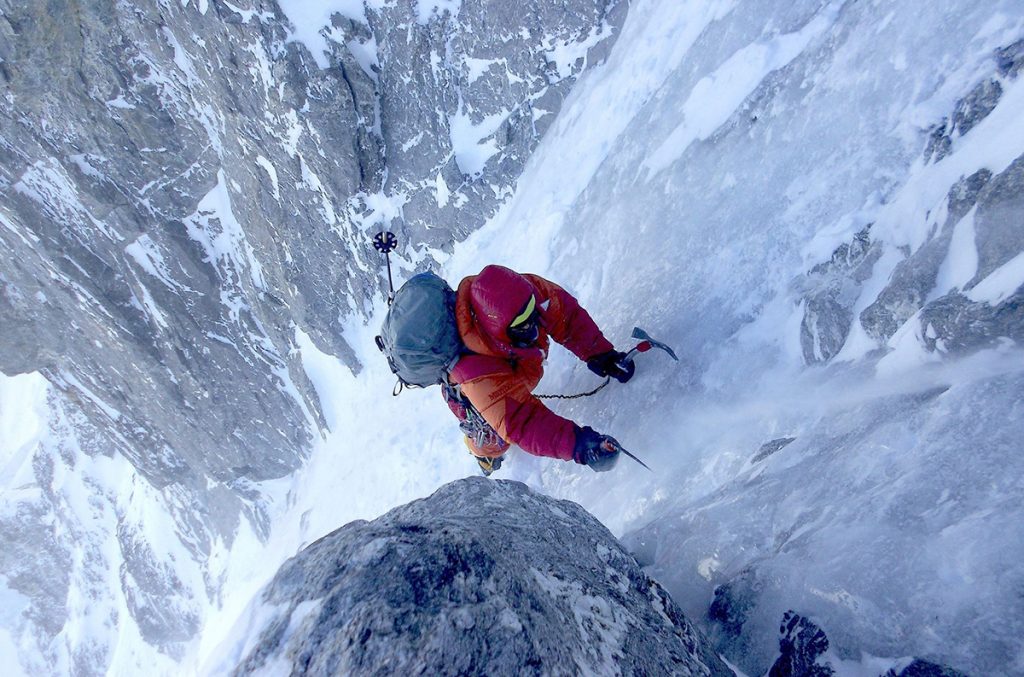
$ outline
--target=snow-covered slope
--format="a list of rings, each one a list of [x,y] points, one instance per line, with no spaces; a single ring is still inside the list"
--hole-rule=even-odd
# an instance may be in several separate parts
[[[1018,0],[925,2],[709,0],[635,0],[607,62],[581,78],[557,116],[531,115],[550,126],[507,203],[443,265],[451,282],[494,261],[547,276],[574,291],[620,347],[636,324],[675,347],[680,365],[654,353],[640,357],[636,379],[589,399],[553,405],[563,414],[613,435],[657,470],[653,475],[625,461],[609,475],[516,454],[499,473],[551,495],[577,500],[627,541],[693,620],[702,621],[724,655],[752,675],[769,666],[783,609],[810,615],[827,633],[842,669],[868,671],[861,654],[926,657],[976,675],[1014,675],[1024,670],[1024,564],[1022,352],[1024,83],[1021,72],[1024,8]],[[56,655],[56,664],[132,666],[150,656],[116,599],[97,605],[89,594],[115,584],[128,595],[137,581],[159,581],[143,599],[173,602],[149,607],[178,650],[165,664],[187,670],[205,660],[252,596],[296,550],[355,518],[371,518],[475,470],[437,391],[418,391],[391,398],[391,376],[372,344],[383,310],[378,283],[353,282],[351,307],[331,287],[374,276],[372,252],[353,239],[362,259],[345,269],[296,266],[305,285],[275,317],[297,321],[277,348],[300,386],[310,379],[331,432],[295,474],[280,480],[234,483],[232,500],[260,505],[264,539],[243,526],[230,546],[216,542],[203,566],[181,563],[181,547],[161,535],[203,533],[220,511],[177,511],[180,494],[153,486],[131,466],[71,440],[90,437],[78,408],[119,421],[123,414],[86,381],[4,380],[4,524],[53,524],[63,543],[89,543],[81,548],[52,547],[47,529],[4,530],[1,651]],[[498,135],[514,146],[520,125],[491,130],[491,108],[466,122],[457,91],[441,87],[438,96],[454,95],[443,130],[391,140],[419,187],[406,217],[422,226],[398,232],[408,247],[397,277],[431,264],[428,253],[470,227],[439,231],[420,207],[456,213],[463,205],[445,172],[470,172],[489,156],[475,190],[507,198],[511,183],[491,183],[487,170],[519,172],[491,152]],[[314,223],[338,188],[291,164],[288,182],[255,159],[238,185],[260,187],[252,221],[287,222],[293,212],[274,208],[277,189]],[[364,93],[372,93],[371,32],[355,21],[339,23],[332,43]],[[514,59],[489,53],[458,61],[458,77],[516,99]],[[466,3],[408,2],[411,34],[464,52],[444,29],[444,9],[467,21]],[[202,231],[204,214],[238,188],[210,162],[178,212]],[[599,11],[579,30],[537,45],[552,79],[582,64],[572,50],[590,45]],[[64,186],[40,150],[0,184],[30,215],[28,189]],[[342,239],[282,231],[257,239],[255,259],[271,244],[321,262]],[[15,348],[4,359],[63,354],[48,332],[27,321],[3,328]],[[595,385],[593,375],[563,352],[552,354],[544,391],[571,392]],[[394,201],[369,199],[355,205],[350,239],[393,215]],[[20,223],[0,211],[0,234],[11,251],[31,251],[34,243]],[[125,254],[155,281],[167,274],[144,241]],[[57,283],[16,296],[5,278],[0,308],[27,308]],[[61,140],[59,125],[10,114],[46,144]],[[308,159],[322,164],[340,137],[309,135]],[[141,323],[157,317],[141,288],[124,301]],[[260,17],[218,2],[209,4],[257,34]],[[65,284],[68,310],[81,301],[101,332],[103,311]],[[64,162],[85,183],[92,165],[75,150]],[[434,52],[396,49],[432,75]],[[38,552],[55,553],[53,580],[39,576]],[[422,168],[416,144],[447,136]],[[72,343],[89,356],[103,353],[87,331]],[[4,82],[16,82],[15,54],[1,53]],[[329,331],[342,306],[356,309],[338,336]],[[58,256],[59,272],[74,282],[89,277]],[[3,36],[23,35],[33,25],[6,20]],[[363,102],[365,134],[373,131],[373,98]],[[169,65],[179,52],[163,37],[160,52]],[[126,101],[113,96],[99,103],[121,112]],[[216,411],[239,418],[228,396]],[[45,387],[71,396],[47,404]],[[96,289],[117,288],[117,278],[100,277]],[[197,594],[166,594],[176,581]],[[117,217],[117,191],[104,204]],[[163,514],[194,516],[168,525]],[[127,552],[136,566],[117,568]]]
[[[973,674],[1012,675],[1024,670],[1023,626],[1024,485],[1024,357],[1017,345],[1024,335],[1022,251],[1024,247],[1024,79],[1020,79],[1024,10],[1020,3],[637,2],[607,65],[583,80],[527,169],[515,199],[490,226],[473,236],[449,266],[454,278],[492,260],[548,275],[575,290],[620,347],[634,323],[676,347],[683,365],[644,355],[632,383],[560,410],[617,438],[655,468],[655,476],[627,464],[609,478],[518,456],[505,472],[557,495],[577,499],[627,539],[691,617],[705,617],[718,585],[740,618],[729,625],[706,619],[726,656],[754,675],[771,665],[776,625],[787,607],[814,615],[841,656],[922,654]],[[555,355],[545,390],[573,392],[593,382],[585,367]]]
[[[580,502],[629,541],[692,618],[702,618],[726,656],[753,675],[767,669],[775,652],[777,625],[787,607],[810,615],[828,632],[837,660],[918,655],[973,674],[1012,675],[1022,666],[1022,531],[1022,398],[1021,221],[1024,85],[1019,77],[1024,10],[1018,3],[777,3],[636,1],[608,62],[583,79],[528,165],[513,199],[490,224],[459,246],[445,270],[452,281],[493,261],[546,275],[574,291],[620,347],[636,324],[672,345],[683,358],[678,366],[655,352],[640,357],[636,379],[592,398],[553,405],[562,413],[614,435],[656,469],[654,476],[626,461],[610,476],[517,454],[501,474]],[[397,501],[469,464],[436,394],[426,391],[383,403],[396,449],[364,455],[388,470],[353,469],[359,477],[387,477]],[[564,352],[555,352],[542,390],[573,393],[595,384],[593,376]],[[309,496],[327,495],[325,478],[303,485]]]

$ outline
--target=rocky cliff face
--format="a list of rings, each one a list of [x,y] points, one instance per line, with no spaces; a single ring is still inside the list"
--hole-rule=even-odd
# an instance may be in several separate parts
[[[956,180],[952,172],[946,180],[954,183],[937,209],[928,212],[915,247],[904,245],[901,261],[894,265],[877,297],[856,315],[867,336],[881,344],[900,342],[896,332],[911,321],[903,333],[919,336],[929,352],[959,355],[1003,342],[1024,340],[1024,292],[1010,283],[1024,241],[1020,215],[1024,206],[1024,157],[1018,157],[997,174],[984,168]],[[849,338],[858,299],[877,266],[885,243],[872,239],[871,224],[866,224],[853,240],[837,248],[830,261],[820,264],[794,283],[806,307],[800,333],[803,353],[806,363],[827,362],[837,355]],[[993,113],[1003,97],[1004,87],[1016,81],[1024,64],[1024,42],[1020,41],[998,49],[992,62],[993,71],[957,102],[955,108],[933,129],[922,159],[925,170],[948,157],[957,141]],[[1006,285],[995,273],[1003,268]]]
[[[76,575],[125,602],[144,640],[175,656],[198,627],[190,598],[215,593],[218,575],[204,563],[217,542],[231,541],[241,515],[261,530],[267,528],[255,482],[283,476],[299,466],[310,441],[325,427],[316,397],[296,355],[296,332],[359,369],[339,330],[343,317],[367,312],[368,300],[380,292],[379,263],[367,236],[386,224],[400,233],[403,258],[429,266],[431,249],[443,249],[475,228],[500,205],[577,75],[607,50],[627,7],[616,0],[522,3],[473,0],[437,7],[427,2],[349,3],[304,44],[295,40],[288,18],[273,1],[0,2],[0,326],[0,369],[6,376],[39,372],[49,384],[50,425],[74,431],[23,460],[29,491],[0,516],[5,551],[0,566],[11,588],[33,600],[33,615],[22,628],[48,646],[63,628]],[[177,543],[161,553],[106,477],[76,488],[110,513],[110,543],[73,576],[78,549],[69,533],[91,522],[67,509],[54,473],[81,483],[82,465],[115,458],[119,472],[164,516]],[[102,668],[111,653],[91,638],[49,651],[88,669]],[[171,572],[176,547],[196,561],[191,589]],[[107,592],[109,573],[120,570],[120,592]],[[188,613],[161,612],[173,598]],[[45,581],[37,571],[38,556],[48,561]]]
[[[235,675],[267,671],[316,675],[357,674],[627,674],[732,675],[662,588],[645,574],[607,529],[575,503],[547,498],[519,483],[471,478],[447,485],[430,497],[396,509],[375,521],[352,523],[314,543],[285,564],[242,619],[213,672],[220,673],[235,665]]]

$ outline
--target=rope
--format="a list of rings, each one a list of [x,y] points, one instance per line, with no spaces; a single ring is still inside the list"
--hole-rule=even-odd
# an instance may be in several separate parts
[[[553,394],[534,395],[539,399],[563,399],[568,400],[591,396],[597,393],[610,383],[611,378],[609,375],[601,385],[590,391],[571,395]]]

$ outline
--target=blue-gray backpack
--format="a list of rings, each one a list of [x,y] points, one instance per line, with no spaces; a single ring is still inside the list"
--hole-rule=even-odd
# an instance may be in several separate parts
[[[400,380],[393,394],[398,394],[404,386],[426,387],[444,382],[448,373],[464,351],[455,320],[455,293],[443,279],[430,271],[413,276],[395,294],[382,326],[381,335],[376,337],[377,346],[385,355],[392,370]]]

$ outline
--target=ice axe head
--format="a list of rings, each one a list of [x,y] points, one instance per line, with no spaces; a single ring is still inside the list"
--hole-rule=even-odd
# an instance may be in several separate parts
[[[645,352],[652,347],[658,348],[669,354],[674,360],[678,361],[678,358],[671,347],[661,342],[654,339],[643,330],[638,327],[634,327],[632,334],[632,338],[641,340],[641,344],[638,345],[636,349],[640,352]]]

